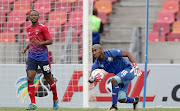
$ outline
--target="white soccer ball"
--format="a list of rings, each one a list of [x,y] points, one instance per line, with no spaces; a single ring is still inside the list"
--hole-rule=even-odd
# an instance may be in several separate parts
[[[92,71],[91,76],[91,77],[95,79],[96,82],[99,82],[103,80],[105,75],[105,72],[107,72],[103,69],[96,69]]]

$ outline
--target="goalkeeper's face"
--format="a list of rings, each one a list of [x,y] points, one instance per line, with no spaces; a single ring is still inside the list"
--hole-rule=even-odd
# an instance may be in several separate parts
[[[93,47],[92,50],[93,55],[95,58],[99,58],[102,54],[102,49],[98,47]]]
[[[37,23],[39,18],[39,16],[38,12],[34,11],[33,10],[30,14],[29,19],[30,19],[32,23]]]

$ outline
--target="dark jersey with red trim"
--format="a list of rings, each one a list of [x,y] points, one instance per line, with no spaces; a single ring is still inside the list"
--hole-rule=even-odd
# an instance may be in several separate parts
[[[49,39],[51,39],[51,37],[47,27],[41,24],[39,24],[35,27],[29,26],[27,28],[27,32],[29,36],[29,48],[28,57],[29,57],[38,61],[48,61],[49,59],[48,54],[48,50],[46,45],[37,45],[35,42],[35,38],[41,42],[41,41],[45,41]]]

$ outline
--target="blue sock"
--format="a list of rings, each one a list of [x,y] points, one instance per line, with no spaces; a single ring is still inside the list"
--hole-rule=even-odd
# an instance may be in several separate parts
[[[112,85],[112,105],[116,105],[117,103],[118,96],[118,92],[120,89],[118,85]]]
[[[125,102],[128,103],[134,103],[134,98],[126,96],[126,98]]]

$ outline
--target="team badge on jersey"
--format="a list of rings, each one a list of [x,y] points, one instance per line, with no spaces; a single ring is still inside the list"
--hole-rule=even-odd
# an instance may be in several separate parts
[[[36,29],[35,34],[38,34],[39,32],[39,30],[37,30]]]
[[[108,57],[107,61],[110,62],[114,61],[113,60],[113,58],[112,57]]]

